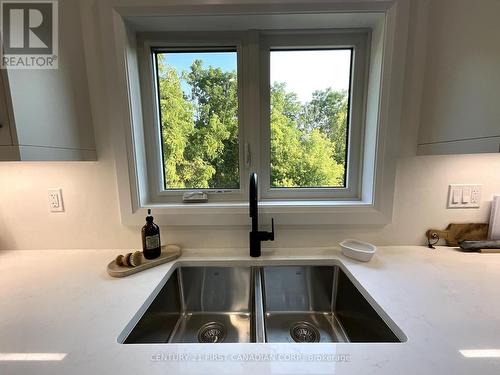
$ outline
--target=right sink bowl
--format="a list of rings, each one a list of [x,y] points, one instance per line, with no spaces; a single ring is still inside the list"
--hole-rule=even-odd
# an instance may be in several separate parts
[[[402,342],[351,281],[341,268],[337,266],[264,266],[261,271],[263,295],[263,303],[265,334],[266,342]]]

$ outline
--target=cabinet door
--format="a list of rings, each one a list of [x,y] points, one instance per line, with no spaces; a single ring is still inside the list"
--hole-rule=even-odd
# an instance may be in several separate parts
[[[6,80],[4,79],[6,71],[1,71],[0,74],[0,145],[12,145],[12,137],[10,128],[8,108],[7,101],[7,93]]]
[[[498,98],[500,87],[499,63],[500,59],[500,24],[498,20],[500,1],[485,1],[479,6],[473,2],[465,0],[441,0],[429,2],[429,20],[426,30],[429,37],[427,41],[426,64],[421,110],[418,155],[449,154],[498,153],[500,144],[500,108]]]

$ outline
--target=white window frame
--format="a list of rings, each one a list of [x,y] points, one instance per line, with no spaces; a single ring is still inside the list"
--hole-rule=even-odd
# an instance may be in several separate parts
[[[271,200],[312,200],[316,199],[329,200],[359,200],[361,196],[361,177],[362,143],[364,124],[367,55],[370,35],[368,30],[353,30],[310,30],[304,31],[282,30],[269,32],[263,31],[252,31],[240,33],[236,36],[231,33],[220,32],[155,34],[147,33],[138,37],[138,50],[142,51],[140,58],[141,82],[145,137],[149,193],[154,203],[181,203],[183,194],[187,192],[202,191],[208,194],[210,202],[247,202],[248,173],[255,171],[259,174],[261,198]],[[345,187],[294,188],[270,188],[270,77],[269,64],[270,50],[282,48],[318,49],[349,48],[353,50],[351,73],[348,137],[347,179]],[[239,165],[240,189],[199,188],[187,189],[164,189],[161,130],[156,66],[154,56],[156,51],[195,51],[218,50],[226,48],[235,48],[237,53],[239,146]],[[259,51],[257,55],[252,54],[251,47]],[[255,100],[256,95],[261,98],[260,102]]]
[[[241,114],[244,110],[243,73],[242,45],[244,36],[216,32],[214,33],[195,33],[143,34],[138,36],[138,45],[141,75],[141,87],[143,108],[145,140],[147,144],[146,151],[148,182],[150,196],[155,203],[181,203],[184,192],[201,191],[208,193],[210,202],[235,201],[243,201],[246,197],[248,177],[244,166],[245,144],[240,140],[244,139],[245,129]],[[216,51],[225,48],[234,48],[237,54],[238,98],[238,127],[239,149],[239,165],[240,187],[236,189],[216,188],[190,189],[164,189],[163,170],[161,129],[158,96],[156,64],[154,58],[154,53],[161,50],[170,51],[207,51],[211,50]]]

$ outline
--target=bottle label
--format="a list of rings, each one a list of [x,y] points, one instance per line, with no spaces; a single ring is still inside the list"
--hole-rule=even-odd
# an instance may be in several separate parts
[[[160,238],[159,234],[158,234],[151,236],[147,236],[145,237],[146,247],[147,250],[151,250],[160,247]]]

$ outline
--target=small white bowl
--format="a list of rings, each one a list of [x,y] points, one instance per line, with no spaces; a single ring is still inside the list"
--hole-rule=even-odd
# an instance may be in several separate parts
[[[353,259],[361,261],[366,262],[370,261],[376,251],[376,246],[369,243],[364,242],[352,239],[346,239],[339,244],[342,250],[343,255]]]

